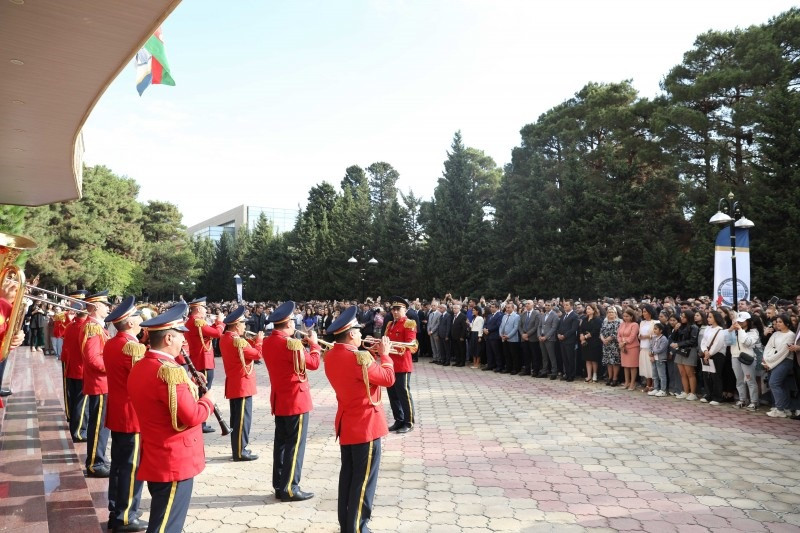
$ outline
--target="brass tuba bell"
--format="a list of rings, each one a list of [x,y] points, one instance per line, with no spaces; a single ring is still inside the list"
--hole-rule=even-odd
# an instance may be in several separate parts
[[[15,263],[21,253],[37,248],[37,244],[29,238],[0,232],[0,283],[4,284],[10,279],[17,283],[17,290],[13,301],[10,315],[7,319],[8,327],[0,345],[0,362],[4,361],[9,353],[12,339],[21,328],[25,312],[24,300],[25,296],[25,274]]]

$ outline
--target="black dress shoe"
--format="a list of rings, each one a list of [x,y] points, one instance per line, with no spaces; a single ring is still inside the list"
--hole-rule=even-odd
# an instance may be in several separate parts
[[[253,461],[258,459],[260,457],[256,454],[250,453],[245,453],[239,458],[234,458],[234,461]]]
[[[128,525],[118,524],[112,528],[115,533],[120,532],[138,532],[147,530],[148,526],[148,522],[137,518],[129,522]]]
[[[484,371],[491,371],[495,369],[491,367],[490,367],[482,367],[481,370]]]
[[[550,375],[549,378],[551,380],[556,380],[557,378],[557,376],[555,375]]]
[[[75,443],[81,443],[86,442],[87,439],[85,438],[76,437],[72,437],[72,442]]]
[[[413,430],[413,426],[409,425],[404,425],[396,431],[398,434],[402,434],[407,433]]]
[[[11,395],[14,393],[8,388],[0,388],[0,397],[6,397]]]
[[[295,491],[291,496],[287,493],[281,493],[279,499],[283,502],[300,501],[304,501],[313,498],[314,494],[310,492],[305,492],[299,489]]]
[[[98,478],[108,478],[110,475],[110,467],[105,465],[95,467],[91,470],[87,470],[87,477]]]
[[[202,428],[202,432],[205,433],[213,433],[216,431],[215,430],[212,426],[208,425],[203,425]]]
[[[391,432],[396,431],[403,427],[404,423],[401,421],[396,421],[393,425],[389,427],[389,431]]]
[[[442,363],[442,366],[450,366],[450,363],[448,362],[444,362],[446,363]]]
[[[549,375],[545,372],[542,372],[535,376],[535,377],[540,378],[547,378],[548,376]]]

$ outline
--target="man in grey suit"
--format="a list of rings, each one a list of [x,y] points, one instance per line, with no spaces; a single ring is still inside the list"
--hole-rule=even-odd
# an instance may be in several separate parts
[[[431,306],[431,310],[428,316],[427,330],[430,340],[432,355],[432,362],[437,364],[442,360],[441,344],[438,335],[438,327],[441,316],[441,312],[439,311],[438,304]]]
[[[541,365],[541,354],[540,351],[538,361],[534,360],[534,354],[533,349],[535,345],[538,349],[538,342],[539,313],[534,308],[534,303],[532,299],[525,302],[525,309],[520,316],[519,331],[521,339],[522,359],[522,367],[520,375],[531,375],[532,371],[534,376],[537,375]]]
[[[557,379],[558,367],[556,349],[556,334],[559,322],[559,317],[553,309],[551,302],[545,302],[545,312],[540,321],[538,338],[542,352],[543,368],[543,372],[548,373],[551,380]]]

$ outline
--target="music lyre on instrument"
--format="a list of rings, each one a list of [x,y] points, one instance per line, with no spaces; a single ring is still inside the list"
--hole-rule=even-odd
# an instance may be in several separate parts
[[[24,300],[25,296],[25,284],[26,280],[24,272],[15,263],[21,253],[37,248],[37,244],[32,240],[26,237],[3,233],[0,233],[0,283],[5,284],[7,279],[11,279],[19,285],[13,302],[11,312],[8,321],[8,328],[0,346],[0,362],[5,360],[9,353],[12,339],[21,328],[25,312]]]

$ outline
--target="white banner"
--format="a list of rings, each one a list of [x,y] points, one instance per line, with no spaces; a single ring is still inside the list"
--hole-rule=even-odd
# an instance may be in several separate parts
[[[237,302],[241,304],[243,300],[243,281],[240,276],[239,278],[238,275],[235,279],[236,284]]]
[[[715,308],[724,305],[737,309],[737,301],[743,299],[750,300],[750,267],[749,244],[749,230],[736,228],[735,233],[735,243],[736,265],[738,283],[737,294],[734,298],[732,274],[732,253],[729,227],[725,226],[718,234],[715,247],[714,294]]]

